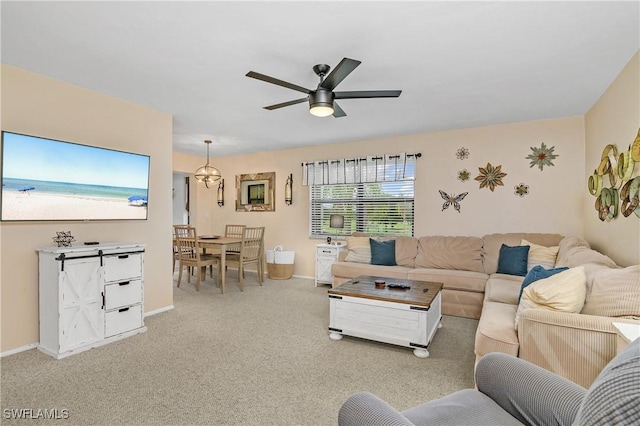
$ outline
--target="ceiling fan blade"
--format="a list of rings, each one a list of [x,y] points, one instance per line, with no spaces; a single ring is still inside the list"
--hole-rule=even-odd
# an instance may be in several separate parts
[[[346,114],[338,104],[335,101],[333,105],[334,111],[333,116],[336,118],[338,118],[346,116]]]
[[[346,99],[369,98],[376,98],[395,97],[399,97],[402,92],[401,90],[378,90],[376,91],[352,91],[334,92],[335,99]]]
[[[251,71],[246,74],[246,76],[267,82],[287,88],[301,92],[307,94],[311,93],[311,90],[305,88],[285,81],[281,80],[262,74],[255,72]]]
[[[323,88],[331,91],[345,78],[359,65],[361,64],[361,61],[354,60],[349,58],[343,58],[341,62],[329,73],[320,85]]]
[[[309,97],[307,95],[307,97],[289,101],[264,107],[264,109],[270,110],[274,110],[280,108],[289,106],[308,101]]]

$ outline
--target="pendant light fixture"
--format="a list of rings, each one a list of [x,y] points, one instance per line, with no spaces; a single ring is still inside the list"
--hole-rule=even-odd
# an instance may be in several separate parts
[[[221,179],[221,174],[219,170],[209,164],[209,147],[212,142],[211,140],[205,140],[204,142],[207,146],[207,161],[205,165],[196,170],[195,174],[195,178],[200,182],[204,182],[206,187],[209,188],[209,184],[214,183]]]

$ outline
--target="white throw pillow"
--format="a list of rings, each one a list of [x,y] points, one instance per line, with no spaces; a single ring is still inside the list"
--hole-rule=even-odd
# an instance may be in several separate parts
[[[346,238],[348,251],[344,261],[351,262],[364,263],[371,264],[371,251],[370,246],[369,237],[356,237],[350,236]]]
[[[526,287],[523,292],[521,299],[516,312],[515,321],[515,328],[517,331],[519,318],[523,310],[531,308],[544,309],[555,311],[579,313],[583,308],[586,296],[586,278],[583,265],[559,273],[547,278],[539,280]]]
[[[528,257],[527,271],[529,271],[535,266],[539,265],[547,269],[551,269],[555,267],[556,259],[559,250],[559,246],[548,247],[532,243],[522,238],[521,243],[522,247],[526,245],[530,247]]]

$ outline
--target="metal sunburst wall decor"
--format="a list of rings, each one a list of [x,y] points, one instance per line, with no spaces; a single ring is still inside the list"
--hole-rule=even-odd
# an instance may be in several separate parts
[[[558,155],[553,153],[555,148],[554,146],[547,148],[545,144],[546,143],[542,143],[540,148],[530,147],[532,153],[525,158],[530,160],[530,169],[534,166],[538,166],[539,170],[542,171],[544,166],[554,166],[552,160],[556,159]]]
[[[518,196],[523,197],[529,194],[529,186],[523,183],[519,183],[521,184],[514,186],[514,194]]]
[[[61,232],[56,232],[56,237],[52,237],[53,241],[56,242],[58,247],[70,247],[72,242],[76,239],[71,235],[71,231],[59,231]]]
[[[468,149],[464,147],[460,147],[456,152],[456,158],[460,160],[463,160],[469,158],[470,153]]]
[[[458,174],[457,179],[463,182],[465,182],[469,180],[470,178],[470,172],[466,169],[465,169],[458,171]]]
[[[479,175],[473,179],[480,182],[479,188],[481,189],[487,187],[493,192],[496,186],[504,186],[504,185],[501,179],[508,175],[502,171],[501,168],[503,166],[499,165],[494,167],[489,163],[487,163],[486,167],[479,167]]]

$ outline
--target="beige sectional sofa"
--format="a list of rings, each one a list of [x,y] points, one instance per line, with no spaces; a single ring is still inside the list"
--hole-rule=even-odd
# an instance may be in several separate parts
[[[366,275],[443,282],[442,314],[479,319],[476,335],[475,352],[477,359],[489,352],[502,352],[521,357],[582,385],[588,387],[605,365],[616,355],[616,333],[612,322],[640,323],[640,265],[621,269],[608,257],[592,249],[586,241],[575,237],[564,237],[558,234],[528,233],[507,233],[474,237],[432,236],[395,238],[396,266],[373,265],[366,262],[366,257],[354,255],[359,243],[354,240],[368,237],[348,237],[349,250],[342,252],[339,261],[332,266],[333,287],[359,275]],[[554,267],[584,268],[586,280],[586,301],[580,313],[557,312],[552,309],[521,309],[516,330],[515,320],[521,286],[524,277],[497,273],[501,245],[519,246],[523,240],[545,247],[558,247]]]

